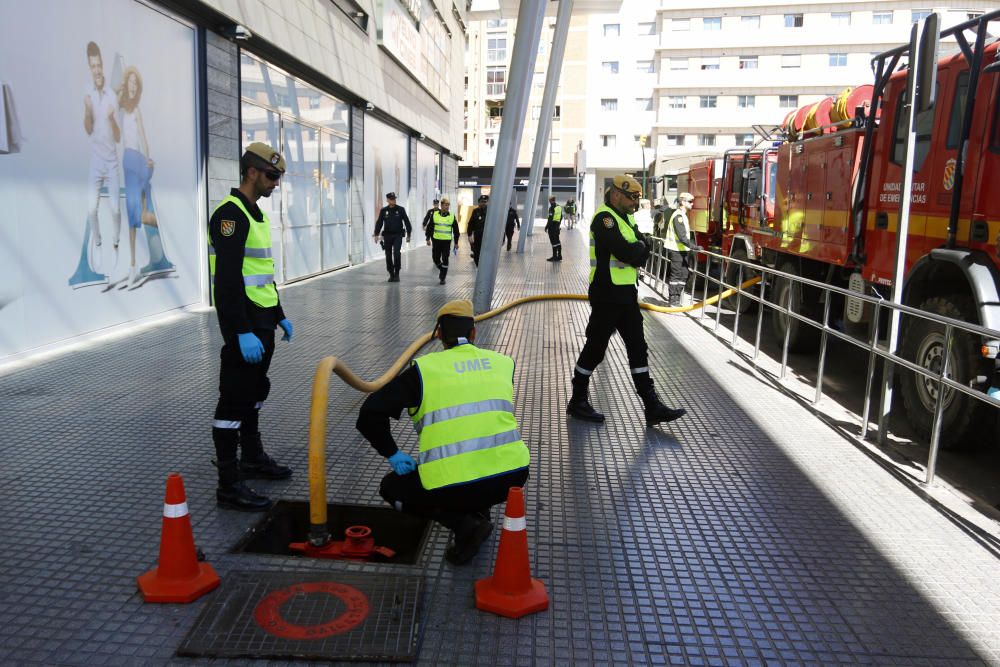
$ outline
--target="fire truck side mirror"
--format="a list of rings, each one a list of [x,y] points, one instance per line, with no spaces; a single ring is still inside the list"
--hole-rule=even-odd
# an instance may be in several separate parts
[[[919,62],[917,70],[917,101],[916,111],[920,113],[933,109],[936,97],[937,65],[940,39],[939,34],[939,21],[937,13],[932,12],[921,22],[918,48],[916,57]]]
[[[989,73],[995,73],[1000,71],[1000,59],[996,59],[984,68],[982,72]]]

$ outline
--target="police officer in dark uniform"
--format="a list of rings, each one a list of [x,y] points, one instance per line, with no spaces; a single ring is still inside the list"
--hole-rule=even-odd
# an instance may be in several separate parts
[[[521,224],[519,217],[513,204],[511,204],[508,211],[505,230],[506,242],[506,250],[511,251],[512,239],[515,228],[520,229]]]
[[[548,214],[545,229],[548,233],[550,242],[552,246],[552,256],[546,261],[562,261],[562,256],[560,235],[561,229],[563,208],[557,204],[555,196],[550,196]]]
[[[427,225],[431,220],[434,213],[440,209],[439,205],[440,201],[437,197],[432,201],[433,205],[432,208],[427,211],[424,218],[422,222],[422,229],[426,230]]]
[[[458,566],[472,559],[493,528],[488,513],[491,506],[504,502],[510,487],[523,486],[528,477],[530,454],[520,434],[513,410],[513,360],[507,356],[472,345],[477,338],[471,301],[451,301],[439,310],[435,334],[446,349],[415,359],[409,368],[363,401],[356,427],[394,470],[383,478],[379,494],[397,510],[436,521],[453,531],[453,542],[445,554],[446,560]],[[398,419],[406,407],[420,438],[417,460],[397,448],[391,432],[389,418]]]
[[[396,195],[393,191],[386,194],[387,206],[381,208],[376,223],[373,238],[378,241],[381,234],[385,252],[387,270],[389,274],[388,282],[399,282],[399,273],[401,266],[401,248],[404,232],[408,243],[410,241],[412,230],[411,223],[404,208],[396,205]]]
[[[644,265],[650,253],[650,243],[644,234],[637,229],[633,216],[638,207],[642,192],[640,184],[630,175],[615,176],[605,196],[605,204],[596,211],[590,230],[590,276],[589,299],[592,309],[586,332],[586,341],[577,361],[572,380],[573,392],[566,412],[572,416],[586,421],[603,422],[604,416],[593,408],[588,399],[589,381],[595,369],[603,360],[611,335],[617,330],[625,344],[634,386],[645,407],[646,426],[672,421],[685,414],[685,409],[670,409],[658,399],[648,367],[648,352],[643,330],[642,314],[638,303],[637,268]]]
[[[440,201],[440,209],[433,212],[430,223],[426,226],[425,231],[427,245],[432,245],[432,259],[439,270],[439,284],[445,285],[449,265],[449,257],[452,240],[457,243],[459,236],[459,230],[456,216],[450,212],[450,200],[446,197],[442,197]]]
[[[478,199],[478,206],[473,210],[468,224],[467,231],[474,261],[477,266],[485,227],[487,208],[489,197],[486,195],[481,195]]]
[[[241,183],[216,208],[209,222],[210,262],[214,299],[224,344],[221,352],[219,398],[215,411],[212,432],[216,452],[218,472],[217,502],[222,507],[247,511],[267,511],[273,502],[242,483],[246,478],[285,479],[292,475],[291,469],[278,463],[265,453],[258,428],[259,412],[269,392],[270,384],[267,374],[275,346],[275,328],[280,326],[284,333],[282,340],[291,341],[293,328],[282,309],[274,281],[270,223],[266,214],[256,204],[260,197],[269,197],[285,171],[285,159],[270,146],[257,142],[248,146],[240,161]],[[243,456],[237,460],[237,449]]]

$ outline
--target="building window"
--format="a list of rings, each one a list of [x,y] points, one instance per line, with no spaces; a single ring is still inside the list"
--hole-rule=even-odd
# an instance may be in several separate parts
[[[781,56],[781,68],[799,68],[801,65],[801,55],[797,54],[786,54]]]
[[[847,67],[847,53],[830,53],[828,63],[830,67]]]
[[[635,98],[635,109],[640,112],[645,111],[653,111],[653,98],[649,97],[645,98]]]
[[[544,88],[545,80],[546,77],[545,72],[535,71],[533,79],[533,83],[534,87],[539,88]]]
[[[889,11],[878,11],[873,13],[873,24],[878,25],[885,25],[892,24],[893,20],[893,12]]]
[[[741,28],[745,30],[748,29],[759,29],[760,25],[760,15],[751,15],[747,16],[741,16]]]
[[[489,116],[492,118],[498,118],[503,116],[503,112],[504,106],[499,104],[498,106],[494,106],[489,108]]]
[[[616,144],[616,135],[600,135],[601,142],[603,147],[608,148],[615,148]]]
[[[700,69],[703,70],[719,70],[720,64],[719,57],[702,57]]]
[[[711,95],[704,95],[699,97],[699,108],[717,108],[717,96]]]
[[[708,18],[703,18],[703,30],[710,31],[721,30],[721,17],[712,17]]]
[[[601,98],[601,107],[602,111],[618,111],[618,98]]]
[[[555,105],[553,115],[553,120],[557,121],[561,119],[561,105]]]
[[[640,22],[637,26],[637,34],[641,36],[652,35],[656,34],[656,22]]]
[[[755,95],[737,95],[737,106],[740,108],[755,108]]]
[[[779,95],[779,108],[794,108],[798,107],[798,95]]]
[[[921,10],[911,10],[911,22],[916,23],[930,15],[931,10],[919,9]]]
[[[665,140],[666,146],[683,146],[685,143],[685,135],[675,135],[667,134]]]
[[[619,61],[602,61],[602,69],[605,74],[619,74]]]
[[[674,71],[681,70],[688,70],[688,58],[670,58],[670,69]]]
[[[489,67],[487,70],[487,96],[502,96],[505,92],[505,81],[506,69],[503,67]]]
[[[636,68],[638,72],[643,73],[653,73],[655,72],[653,60],[639,60],[636,64]]]
[[[557,154],[561,153],[561,138],[552,138],[550,141],[550,149],[553,154]]]
[[[620,24],[603,24],[603,35],[606,37],[616,37],[620,36]]]
[[[716,146],[716,136],[709,134],[700,134],[699,137],[699,146]]]
[[[667,101],[667,107],[673,109],[684,109],[687,107],[686,102],[687,99],[686,96],[668,96]]]
[[[787,28],[795,28],[803,26],[803,14],[784,14],[784,26]]]
[[[851,26],[851,12],[835,12],[831,14],[831,22],[834,26],[843,27]]]
[[[690,30],[690,19],[673,19],[671,25],[672,31],[686,31]]]
[[[651,135],[634,135],[634,142],[640,144],[644,147],[648,148],[651,147]]]
[[[533,105],[531,113],[531,119],[536,121],[540,118],[541,106]],[[556,105],[553,112],[553,121],[560,120],[561,116],[561,109],[560,105]]]
[[[966,16],[967,20],[973,20],[980,17],[985,13],[982,11],[967,11]]]
[[[506,46],[507,41],[505,37],[499,38],[490,38],[487,39],[488,44],[487,53],[487,64],[506,64],[507,55]]]
[[[507,25],[507,20],[503,19],[488,19],[487,22],[487,29],[506,29]]]
[[[751,132],[746,134],[736,134],[734,138],[735,138],[735,145],[740,146],[752,146],[754,143],[754,136]]]

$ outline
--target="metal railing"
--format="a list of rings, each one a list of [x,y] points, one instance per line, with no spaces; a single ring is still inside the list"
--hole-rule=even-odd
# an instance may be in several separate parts
[[[994,330],[835,286],[709,251],[701,251],[706,258],[703,271],[697,266],[691,267],[690,275],[702,277],[702,300],[707,300],[710,282],[719,290],[732,289],[736,291],[732,334],[726,345],[735,352],[738,341],[742,299],[749,299],[758,304],[752,364],[756,367],[760,349],[764,310],[769,307],[775,316],[786,316],[782,346],[780,378],[784,380],[787,370],[792,318],[803,325],[818,329],[820,333],[815,391],[812,403],[817,404],[822,398],[828,343],[831,336],[867,352],[868,360],[861,429],[859,435],[867,440],[870,421],[871,392],[877,361],[881,360],[896,367],[908,370],[934,382],[937,389],[925,483],[933,483],[936,470],[946,390],[956,391],[1000,410],[1000,402],[983,392],[955,381],[948,376],[952,347],[957,331],[979,336],[986,340],[1000,340],[1000,331]],[[944,354],[940,369],[935,373],[887,349],[879,340],[879,322],[884,312],[900,311],[901,315],[933,322],[944,328]],[[863,301],[873,308],[867,340],[862,340],[830,326],[832,294]],[[652,237],[654,247],[645,267],[640,270],[640,278],[659,294],[664,294],[669,260],[661,238]],[[794,311],[791,304],[794,283],[822,291],[823,314],[820,322]],[[790,281],[784,305],[768,299],[768,287],[778,279]],[[761,282],[748,290],[739,287],[750,274],[761,275]],[[718,339],[723,307],[717,304],[712,331]],[[725,278],[731,266],[736,266],[735,281],[731,285]],[[701,308],[697,320],[702,323],[706,317],[706,309]],[[887,414],[880,399],[880,418]],[[718,277],[712,275],[713,266],[718,270]]]

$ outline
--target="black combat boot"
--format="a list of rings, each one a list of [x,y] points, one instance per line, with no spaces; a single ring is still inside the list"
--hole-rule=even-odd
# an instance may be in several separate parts
[[[238,464],[236,460],[222,461],[217,463],[219,479],[217,490],[217,503],[221,508],[252,512],[260,512],[270,510],[273,504],[271,500],[257,493],[240,480]]]
[[[557,248],[555,253],[556,257],[555,261],[561,261],[563,260],[562,251],[561,245]]]
[[[567,414],[578,419],[602,424],[605,420],[605,416],[601,413],[597,412],[590,403],[588,397],[589,377],[575,370],[572,382],[573,392],[566,409]]]
[[[452,544],[446,549],[445,557],[448,562],[454,565],[464,565],[475,557],[484,541],[488,538],[493,529],[493,525],[489,518],[478,512],[466,514],[454,525]]]
[[[259,408],[253,408],[245,415],[240,428],[240,440],[241,458],[239,467],[242,479],[263,479],[278,480],[290,478],[293,472],[289,467],[281,465],[265,453],[260,433],[258,429],[259,421]]]
[[[676,409],[669,408],[660,401],[654,389],[650,388],[639,394],[645,406],[644,414],[647,427],[651,427],[659,423],[668,423],[686,414],[686,410],[682,408]]]

